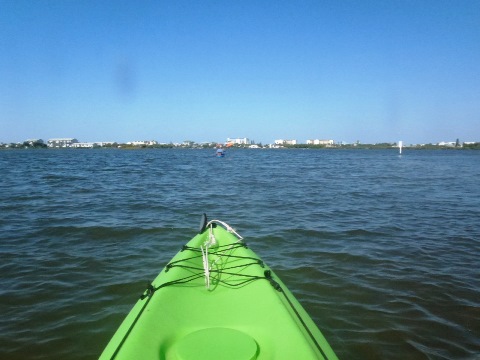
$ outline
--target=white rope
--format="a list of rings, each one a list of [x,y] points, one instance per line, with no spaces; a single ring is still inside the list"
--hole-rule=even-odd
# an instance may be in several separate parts
[[[203,246],[201,246],[202,256],[203,265],[205,276],[206,289],[210,289],[210,271],[208,259],[208,245],[207,245],[204,250]]]
[[[208,222],[207,226],[214,224],[212,223],[216,223],[220,224],[225,227],[225,229],[231,233],[233,233],[239,240],[243,240],[243,237],[238,234],[231,226],[224,222],[219,220],[212,220]]]
[[[219,220],[212,220],[205,226],[209,227],[209,232],[208,239],[201,247],[203,267],[204,267],[205,279],[206,288],[210,290],[210,274],[211,270],[217,263],[221,258],[227,251],[232,249],[233,245],[228,249],[225,250],[210,264],[208,257],[208,249],[212,246],[217,245],[217,241],[213,233],[213,224],[218,223],[225,227],[227,231],[234,234],[238,238],[237,243],[244,239],[231,227],[226,223]]]
[[[215,246],[217,243],[216,239],[213,233],[213,228],[211,224],[209,228],[209,233],[208,240],[201,246],[202,258],[203,265],[205,277],[205,282],[207,290],[208,289],[210,289],[210,272],[212,268],[215,263],[214,262],[211,266],[209,263],[208,253],[208,249],[212,246]]]

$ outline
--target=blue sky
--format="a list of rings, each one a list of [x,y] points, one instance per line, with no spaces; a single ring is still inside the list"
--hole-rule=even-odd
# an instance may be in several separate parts
[[[247,137],[258,142],[270,143],[277,139],[331,139],[339,141],[426,143],[442,141],[480,141],[480,1],[472,0],[291,1],[233,0],[176,1],[0,0],[0,142],[22,141],[31,138],[75,137],[82,141],[125,141],[154,139],[161,142],[200,141],[223,141],[228,137]]]

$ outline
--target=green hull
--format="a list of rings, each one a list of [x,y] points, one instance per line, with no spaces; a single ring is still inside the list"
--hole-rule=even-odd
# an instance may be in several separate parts
[[[258,359],[338,359],[317,327],[296,299],[268,266],[234,234],[217,225],[218,221],[212,221],[180,251],[155,279],[125,319],[101,355],[100,359],[170,359],[175,360]]]

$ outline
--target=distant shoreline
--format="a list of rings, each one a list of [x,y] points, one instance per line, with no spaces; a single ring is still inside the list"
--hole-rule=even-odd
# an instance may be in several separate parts
[[[81,150],[86,151],[95,149],[108,150],[106,149],[123,150],[143,150],[168,149],[177,150],[185,149],[200,150],[213,149],[217,148],[216,146],[206,145],[176,146],[172,144],[151,145],[135,146],[123,144],[119,144],[114,146],[97,146],[86,148],[62,147],[47,147],[46,145],[38,146],[30,146],[23,144],[0,144],[0,150],[65,150],[72,150],[70,151]],[[279,147],[270,147],[250,148],[249,146],[238,145],[227,148],[231,150],[247,149],[253,151],[258,150],[346,150],[387,150],[398,151],[398,147],[390,144],[356,144],[328,146],[299,144],[300,145],[287,145]],[[447,146],[430,144],[426,145],[404,146],[403,151],[420,150],[445,150],[449,151],[470,150],[480,150],[480,143],[464,144],[461,146]]]

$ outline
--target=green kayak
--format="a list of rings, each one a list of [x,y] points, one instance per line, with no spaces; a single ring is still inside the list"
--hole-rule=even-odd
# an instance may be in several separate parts
[[[181,249],[147,288],[114,335],[101,355],[99,359],[114,359],[231,360],[276,359],[337,359],[335,354],[311,318],[274,272],[250,249],[239,235],[229,225],[217,220],[208,221],[203,216],[200,232]]]

